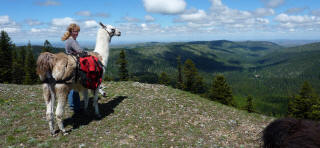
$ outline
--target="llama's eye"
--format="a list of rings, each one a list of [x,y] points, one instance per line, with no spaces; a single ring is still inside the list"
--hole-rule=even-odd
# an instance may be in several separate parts
[[[111,29],[112,32],[115,32],[115,29]]]

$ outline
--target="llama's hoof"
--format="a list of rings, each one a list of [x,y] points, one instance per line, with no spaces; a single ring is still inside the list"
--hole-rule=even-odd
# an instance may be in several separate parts
[[[62,131],[63,136],[68,135],[70,132],[70,130],[66,131],[64,128]]]
[[[69,134],[69,132],[63,132],[63,136],[65,136]]]
[[[50,130],[50,133],[53,137],[57,132],[55,130]]]
[[[50,135],[54,137],[58,135],[57,134],[54,130],[53,132],[50,132]]]

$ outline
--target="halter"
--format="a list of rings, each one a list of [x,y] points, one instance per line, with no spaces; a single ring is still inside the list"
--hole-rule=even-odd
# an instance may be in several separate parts
[[[99,24],[106,30],[110,37],[110,40],[113,35],[114,35],[115,31],[111,33],[107,30],[104,28],[107,28],[105,25],[100,22]]]
[[[114,32],[110,33],[107,29],[105,29],[109,35],[110,37],[111,38],[114,34]]]

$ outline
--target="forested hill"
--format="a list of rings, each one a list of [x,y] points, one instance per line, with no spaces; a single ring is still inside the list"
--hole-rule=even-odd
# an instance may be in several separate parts
[[[132,48],[125,48],[125,49],[129,63],[129,68],[131,73],[142,72],[149,72],[158,73],[164,71],[170,73],[176,72],[177,61],[176,58],[181,55],[181,60],[191,59],[199,70],[207,73],[240,70],[245,68],[255,66],[255,61],[259,58],[281,48],[279,45],[269,42],[256,42],[252,41],[240,42],[235,42],[223,40],[217,41],[206,41],[188,42],[166,43],[157,43],[141,44]],[[119,53],[123,48],[117,48],[115,49],[111,49],[111,55],[109,68],[110,76],[115,73],[113,65],[115,65],[116,60]]]

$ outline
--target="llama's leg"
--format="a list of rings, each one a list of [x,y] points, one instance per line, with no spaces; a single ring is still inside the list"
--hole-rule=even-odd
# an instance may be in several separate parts
[[[69,91],[69,87],[67,85],[63,84],[57,84],[55,88],[56,88],[57,100],[58,98],[58,103],[55,114],[56,114],[56,118],[58,125],[59,129],[65,134],[67,134],[65,128],[64,130],[63,119],[64,110],[67,100],[67,96]]]
[[[88,94],[88,89],[84,89],[82,92],[84,101],[84,106],[85,114],[88,114],[88,105],[89,101]]]
[[[98,101],[98,89],[100,88],[97,88],[94,92],[94,98],[93,105],[95,109],[95,115],[99,118],[101,118],[101,116],[99,112]]]
[[[52,93],[53,95],[51,95],[51,90],[53,92],[50,88],[49,84],[45,84],[47,83],[43,84],[43,96],[45,100],[46,104],[46,118],[49,124],[49,127],[51,135],[54,135],[55,133],[54,126],[54,122],[53,113],[55,98],[54,100],[54,93]]]

